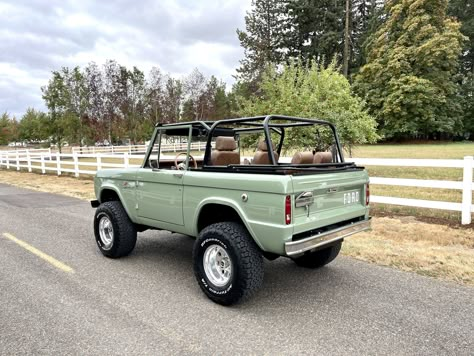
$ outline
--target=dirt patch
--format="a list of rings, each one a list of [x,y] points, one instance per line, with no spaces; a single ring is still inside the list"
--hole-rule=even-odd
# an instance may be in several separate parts
[[[474,285],[474,228],[470,227],[462,227],[451,220],[449,224],[442,223],[442,220],[429,218],[424,222],[423,218],[410,216],[396,216],[392,214],[384,216],[375,209],[376,215],[373,219],[373,228],[371,232],[355,235],[347,239],[343,245],[343,254],[369,262],[396,268],[442,279],[454,281],[465,284]],[[94,199],[93,181],[89,179],[79,179],[65,176],[61,177],[22,172],[0,170],[0,182],[44,192],[62,194],[86,200]]]
[[[4,170],[0,170],[0,182],[16,186],[30,189],[38,191],[65,195],[86,200],[94,199],[94,184],[92,179],[82,179],[66,176],[45,175],[41,175],[34,173],[20,172]]]
[[[474,285],[474,229],[458,229],[445,225],[422,222],[413,217],[375,217],[373,221],[373,228],[371,232],[355,235],[347,239],[343,246],[343,253],[361,260],[387,266],[395,267],[402,270],[415,272],[420,274],[467,284]]]

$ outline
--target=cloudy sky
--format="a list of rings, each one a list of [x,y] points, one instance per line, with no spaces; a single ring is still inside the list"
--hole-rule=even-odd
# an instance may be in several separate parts
[[[5,111],[20,117],[29,106],[44,110],[40,88],[46,84],[52,71],[63,67],[83,66],[92,61],[102,65],[107,59],[116,59],[120,64],[130,67],[134,65],[146,72],[154,65],[175,76],[181,76],[191,72],[195,66],[208,76],[213,74],[230,84],[239,60],[244,56],[236,35],[236,28],[244,29],[244,14],[250,7],[250,0],[62,0],[0,0],[0,113]]]

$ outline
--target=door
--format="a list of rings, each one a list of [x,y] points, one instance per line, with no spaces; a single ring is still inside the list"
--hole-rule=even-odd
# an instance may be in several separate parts
[[[191,128],[188,124],[174,128],[172,127],[158,127],[153,138],[142,166],[137,173],[137,213],[139,217],[177,225],[184,225],[183,212],[183,179],[189,164],[189,155],[191,135]]]
[[[183,216],[183,178],[185,171],[164,169],[142,168],[138,170],[137,179],[138,183],[137,192],[138,216],[141,217],[179,225],[184,225]]]

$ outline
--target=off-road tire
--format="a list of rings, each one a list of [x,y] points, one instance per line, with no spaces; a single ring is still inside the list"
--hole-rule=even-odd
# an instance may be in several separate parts
[[[244,298],[248,298],[256,292],[263,283],[264,269],[263,257],[259,249],[245,227],[240,224],[233,222],[223,222],[210,225],[202,230],[195,242],[193,250],[193,263],[195,276],[200,287],[207,296],[213,301],[222,305],[229,305],[234,304]],[[204,256],[206,249],[216,245],[224,250],[230,259],[232,266],[232,271],[229,282],[222,286],[217,286],[210,281],[206,274],[204,266]]]
[[[299,266],[307,268],[318,268],[328,264],[335,259],[338,255],[341,249],[342,241],[340,241],[335,244],[331,246],[324,249],[306,253],[299,257],[293,259],[295,263]]]
[[[94,220],[94,227],[95,239],[100,251],[104,256],[112,258],[119,258],[130,254],[133,250],[136,244],[137,236],[137,231],[135,226],[129,218],[120,201],[109,201],[101,204],[96,210]],[[102,217],[106,217],[111,221],[113,229],[113,235],[112,246],[106,250],[99,234],[99,224]]]

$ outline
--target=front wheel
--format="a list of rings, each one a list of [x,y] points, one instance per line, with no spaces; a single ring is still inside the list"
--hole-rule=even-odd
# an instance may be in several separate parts
[[[135,226],[128,216],[120,201],[110,201],[101,204],[96,210],[94,221],[94,227],[95,239],[100,251],[104,256],[112,258],[117,258],[125,256],[131,253],[135,246],[137,238],[137,231]]]
[[[301,256],[293,259],[295,263],[299,266],[309,268],[318,268],[323,266],[329,263],[335,259],[338,255],[341,249],[342,241],[339,241],[333,245],[324,249],[319,250],[312,252],[308,252]]]
[[[218,304],[229,305],[237,303],[240,299],[251,296],[262,284],[264,272],[263,257],[255,243],[247,231],[242,225],[232,222],[224,222],[210,225],[200,233],[194,245],[193,254],[194,273],[200,287],[209,298]]]

